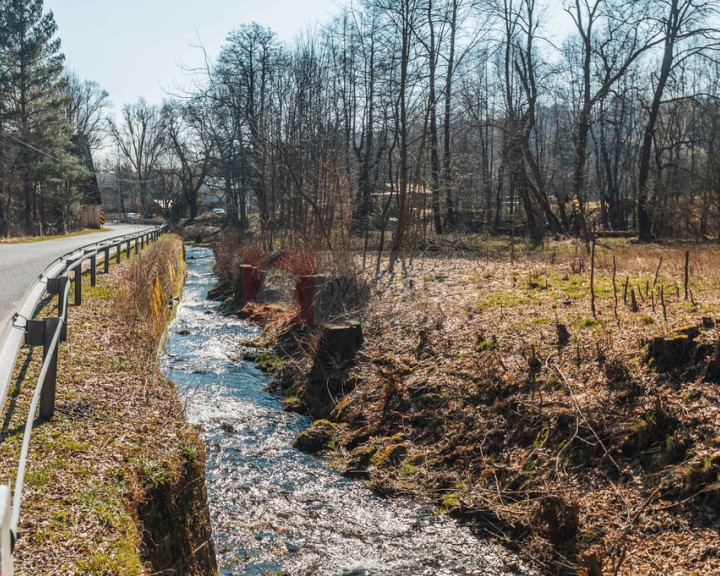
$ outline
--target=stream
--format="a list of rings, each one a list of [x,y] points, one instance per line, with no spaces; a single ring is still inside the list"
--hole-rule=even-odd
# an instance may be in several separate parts
[[[206,298],[207,291],[215,285],[213,252],[208,248],[187,247],[188,275],[182,300],[169,330],[169,339],[162,359],[164,374],[177,384],[179,396],[184,404],[188,421],[199,426],[207,448],[207,481],[214,535],[221,576],[285,574],[289,575],[376,576],[533,574],[512,554],[431,507],[401,498],[386,499],[373,494],[361,481],[346,479],[316,458],[293,449],[292,441],[311,422],[307,417],[283,411],[281,399],[266,389],[270,379],[251,363],[238,358],[238,341],[258,336],[258,329],[239,319],[225,317],[217,311],[219,304]]]

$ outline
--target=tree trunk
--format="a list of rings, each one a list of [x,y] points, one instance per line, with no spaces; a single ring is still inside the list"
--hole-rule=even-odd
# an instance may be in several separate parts
[[[412,9],[410,0],[402,0],[401,12],[402,24],[401,33],[402,37],[400,81],[398,100],[399,112],[398,126],[399,140],[400,170],[398,186],[398,208],[397,223],[390,254],[389,269],[390,274],[394,273],[394,267],[404,245],[404,238],[407,226],[408,194],[408,175],[409,147],[406,92],[407,88],[410,48],[412,29]]]
[[[438,130],[437,121],[436,76],[437,54],[436,54],[434,22],[432,13],[433,1],[428,0],[428,21],[430,33],[429,56],[429,91],[428,104],[430,120],[430,141],[431,163],[431,187],[432,195],[431,200],[434,228],[436,234],[443,234],[442,216],[440,206],[440,167]]]
[[[671,0],[670,11],[668,18],[663,60],[648,118],[644,131],[639,167],[638,196],[638,233],[640,242],[647,242],[653,240],[652,219],[649,206],[649,192],[648,188],[652,147],[656,124],[662,100],[664,90],[672,69],[675,43],[679,29],[679,17],[678,6],[679,0]]]
[[[448,69],[446,78],[445,91],[444,143],[443,168],[443,185],[445,189],[446,217],[446,223],[449,228],[455,228],[457,225],[457,216],[452,196],[451,135],[451,116],[452,84],[454,72],[455,60],[455,48],[457,29],[458,0],[452,0],[452,9],[450,25],[450,43],[448,61]]]

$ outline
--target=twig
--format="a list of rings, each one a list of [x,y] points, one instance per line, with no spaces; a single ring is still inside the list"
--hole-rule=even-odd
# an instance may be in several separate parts
[[[623,297],[625,306],[627,306],[628,302],[627,301],[628,288],[629,284],[629,276],[627,276],[625,281],[624,288]]]
[[[613,576],[617,576],[619,573],[621,567],[624,562],[626,555],[627,551],[627,547],[623,547],[622,552],[618,561],[616,564],[613,572]]]
[[[590,279],[591,301],[591,311],[594,319],[597,317],[595,299],[594,281],[595,269],[595,255],[596,241],[593,235],[591,254],[591,270]]]
[[[622,477],[623,473],[622,470],[610,453],[583,413],[579,405],[569,382],[556,363],[552,363],[551,367],[566,386],[575,410],[578,416],[583,419],[584,422],[603,450],[608,459],[612,462]]]
[[[653,285],[653,289],[655,288],[658,280],[659,272],[661,268],[663,261],[663,257],[661,256],[655,273]]]
[[[644,304],[646,300],[644,296],[643,295],[642,290],[640,285],[638,285],[638,291],[637,293]]]
[[[614,315],[617,322],[619,323],[618,312],[618,299],[616,279],[616,274],[617,270],[616,263],[616,258],[613,254],[613,270],[612,279],[614,298]]]
[[[664,296],[664,286],[661,285],[660,290],[660,294],[661,304],[663,311],[663,317],[666,322],[667,320],[667,313],[665,301]]]

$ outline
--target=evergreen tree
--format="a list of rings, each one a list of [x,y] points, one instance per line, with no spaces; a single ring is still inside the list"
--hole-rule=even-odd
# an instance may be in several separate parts
[[[2,39],[0,62],[3,67],[0,87],[3,91],[0,99],[3,103],[5,145],[9,139],[14,147],[19,147],[16,160],[5,174],[9,180],[8,195],[20,190],[24,212],[24,227],[27,234],[34,235],[37,231],[36,221],[42,222],[47,213],[46,196],[55,196],[57,186],[69,186],[70,179],[77,177],[80,164],[72,153],[71,131],[68,119],[64,116],[66,92],[63,71],[64,56],[60,51],[60,39],[56,37],[57,27],[52,12],[43,12],[43,0],[0,0],[0,35]],[[61,201],[72,201],[72,197]]]

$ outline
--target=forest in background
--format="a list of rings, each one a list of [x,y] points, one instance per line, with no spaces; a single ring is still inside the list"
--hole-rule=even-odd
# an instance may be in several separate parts
[[[364,235],[395,254],[419,244],[429,235],[455,231],[518,234],[537,246],[550,236],[591,236],[598,231],[637,235],[642,239],[716,239],[720,234],[719,108],[717,0],[664,0],[660,1],[574,0],[563,4],[574,26],[561,42],[548,40],[558,17],[537,0],[497,0],[479,3],[468,0],[364,0],[287,46],[270,30],[252,23],[231,30],[217,60],[196,73],[197,89],[157,106],[142,100],[124,106],[117,118],[107,114],[108,96],[99,86],[65,71],[53,13],[44,13],[42,0],[4,0],[0,10],[0,234],[63,231],[80,225],[80,207],[93,185],[93,153],[105,145],[107,166],[129,183],[124,187],[144,214],[156,203],[173,221],[198,215],[203,190],[211,189],[226,205],[231,226],[246,230],[254,224],[267,248],[298,232],[305,243],[340,250]]]

